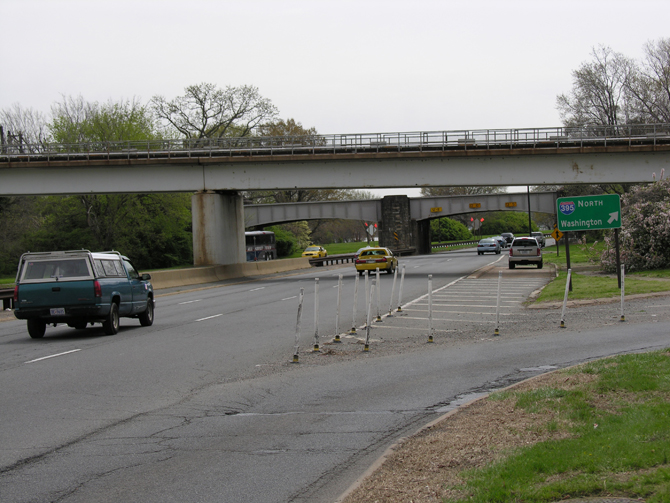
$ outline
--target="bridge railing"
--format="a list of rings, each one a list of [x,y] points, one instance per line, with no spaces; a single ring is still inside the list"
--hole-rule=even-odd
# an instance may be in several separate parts
[[[561,148],[606,145],[653,145],[670,143],[670,124],[633,124],[631,125],[468,130],[346,134],[268,137],[262,136],[178,139],[159,139],[143,141],[122,141],[75,143],[41,143],[31,144],[7,140],[0,147],[0,162],[19,161],[118,159],[248,156],[277,156],[315,154],[335,154],[436,151],[479,149]]]

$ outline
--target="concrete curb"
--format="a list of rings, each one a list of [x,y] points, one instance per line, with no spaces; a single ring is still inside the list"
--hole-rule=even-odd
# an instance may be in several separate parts
[[[487,399],[491,393],[487,393],[461,405],[424,425],[411,434],[401,438],[396,442],[387,448],[384,452],[344,493],[336,499],[334,503],[340,503],[352,492],[356,489],[379,468],[398,447],[423,432],[430,429],[439,423],[482,400]],[[496,391],[503,391],[512,389],[522,384],[565,369],[561,368],[525,379]]]

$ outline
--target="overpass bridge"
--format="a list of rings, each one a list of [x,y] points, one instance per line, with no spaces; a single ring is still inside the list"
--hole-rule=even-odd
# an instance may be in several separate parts
[[[239,191],[309,188],[370,188],[448,186],[631,183],[648,181],[665,169],[670,173],[670,124],[608,127],[507,129],[394,133],[321,135],[302,137],[260,137],[134,142],[102,142],[71,145],[53,144],[5,144],[0,147],[0,195],[79,194],[104,193],[194,192],[192,203],[195,261],[197,265],[238,263],[244,260],[244,212]],[[397,208],[390,210],[396,216],[389,225],[394,226],[409,218],[408,212]]]
[[[337,219],[348,219],[378,222],[379,238],[380,245],[398,249],[415,249],[420,253],[430,253],[430,235],[429,224],[432,219],[469,213],[497,211],[531,211],[556,214],[556,194],[552,192],[535,192],[531,193],[510,193],[410,198],[406,196],[387,196],[379,200],[334,201],[248,205],[244,206],[245,227],[259,227],[304,220]],[[396,218],[399,214],[407,217]]]

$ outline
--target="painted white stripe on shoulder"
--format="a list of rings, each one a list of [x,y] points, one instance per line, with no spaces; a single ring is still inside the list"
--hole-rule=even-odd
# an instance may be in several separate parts
[[[25,361],[26,364],[48,359],[68,354],[80,351],[82,351],[79,349],[69,351],[65,352],[47,356],[39,358],[26,362]]]

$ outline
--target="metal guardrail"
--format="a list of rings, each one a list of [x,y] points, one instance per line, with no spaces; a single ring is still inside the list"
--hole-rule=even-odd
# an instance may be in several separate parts
[[[13,300],[14,288],[10,288],[8,289],[0,289],[0,299],[2,299],[3,309],[4,310],[13,308]]]
[[[11,142],[0,145],[0,162],[155,159],[248,157],[261,155],[281,157],[299,155],[449,151],[471,150],[564,148],[592,146],[609,146],[670,145],[670,124],[637,124],[636,125],[499,129],[347,134],[265,137],[261,136],[112,142],[94,142],[70,144],[54,143],[31,144]]]
[[[477,245],[479,241],[480,240],[471,240],[473,241],[453,242],[443,243],[439,243],[431,244],[431,249],[443,248],[447,248],[455,246],[468,245]]]
[[[310,265],[318,267],[326,265],[332,265],[348,263],[353,263],[358,256],[355,252],[351,254],[345,254],[331,255],[327,257],[315,258],[309,259]],[[415,246],[410,248],[398,249],[390,248],[394,255],[398,257],[415,254],[416,250]]]

